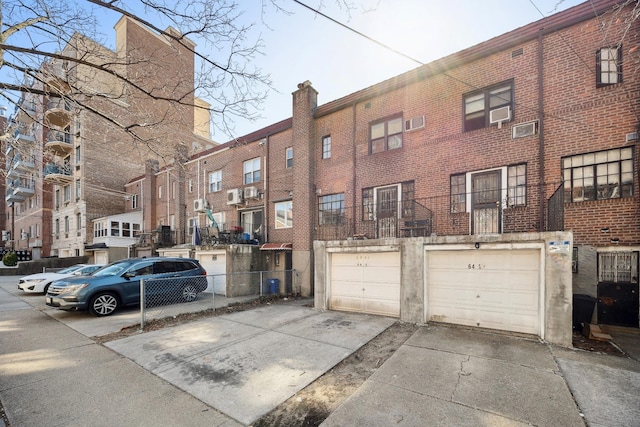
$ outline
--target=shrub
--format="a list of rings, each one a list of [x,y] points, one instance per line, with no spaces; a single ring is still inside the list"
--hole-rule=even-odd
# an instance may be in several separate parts
[[[2,259],[4,265],[7,266],[16,266],[17,264],[17,256],[15,252],[9,252],[4,255]]]

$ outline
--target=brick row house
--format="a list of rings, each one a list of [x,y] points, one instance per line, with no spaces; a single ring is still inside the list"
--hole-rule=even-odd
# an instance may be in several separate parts
[[[310,82],[301,83],[293,94],[293,117],[162,168],[152,166],[125,187],[148,223],[185,236],[182,247],[169,240],[163,253],[199,257],[209,272],[228,273],[250,269],[294,269],[294,290],[281,283],[280,292],[294,291],[314,296],[316,307],[388,315],[415,322],[435,320],[536,334],[552,342],[570,344],[573,293],[599,298],[594,321],[638,327],[638,256],[640,235],[637,160],[639,85],[633,66],[639,25],[614,1],[603,0],[584,3],[326,104],[317,104],[318,93]],[[214,226],[216,239],[203,242],[200,231]],[[230,296],[239,291],[229,282],[216,289]],[[135,249],[140,253],[153,250],[151,239]]]
[[[141,220],[123,220],[118,226],[118,237],[128,237],[132,242],[94,241],[102,233],[93,229],[93,220],[123,213],[126,195],[123,187],[130,179],[143,173],[145,162],[152,156],[162,162],[173,159],[174,146],[179,145],[196,152],[215,145],[209,138],[209,124],[207,104],[193,98],[194,58],[189,46],[181,46],[168,37],[153,32],[131,19],[122,17],[115,26],[116,50],[111,50],[80,34],[75,33],[60,55],[68,60],[54,58],[43,64],[38,75],[25,83],[33,89],[25,93],[10,121],[10,138],[6,150],[7,189],[6,196],[8,222],[5,245],[13,249],[31,251],[34,258],[50,256],[66,257],[87,255],[102,263],[128,256],[127,248],[135,241],[133,235],[145,229]],[[160,97],[181,97],[188,100],[189,93],[194,101],[182,103],[154,100],[143,90]],[[135,137],[123,128],[136,123],[155,123],[151,126],[135,126]],[[100,66],[112,69],[115,73],[97,71]]]

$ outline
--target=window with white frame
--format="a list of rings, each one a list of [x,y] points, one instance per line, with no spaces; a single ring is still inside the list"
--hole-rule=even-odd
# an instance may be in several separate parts
[[[222,190],[222,172],[223,171],[220,170],[209,173],[209,192],[218,192]]]
[[[70,185],[65,185],[63,188],[63,192],[64,202],[67,203],[70,201],[71,197],[71,189]]]
[[[188,218],[188,235],[192,236],[194,232],[194,230],[198,225],[198,217]]]
[[[634,172],[633,167],[633,147],[624,147],[626,148],[615,149],[584,154],[562,158],[562,165],[563,181],[565,196],[565,202],[574,202],[632,197],[633,193]]]
[[[132,236],[131,223],[127,222],[122,222],[122,237],[130,237]]]
[[[249,184],[256,183],[260,181],[260,159],[259,157],[244,162],[243,164],[244,184]]]
[[[176,199],[177,187],[177,183],[178,182],[174,181],[172,183],[171,193],[172,191],[172,200],[174,200]]]
[[[81,197],[81,183],[80,179],[77,179],[75,182],[75,196],[78,201]]]
[[[70,228],[70,223],[69,216],[65,216],[64,221],[64,227],[65,237],[68,237],[68,235]]]
[[[76,225],[77,235],[79,236],[81,235],[82,225],[82,217],[81,213],[77,213],[76,216]]]
[[[279,229],[282,228],[290,228],[293,226],[292,213],[292,201],[283,201],[275,204],[275,228]]]
[[[604,47],[599,49],[596,54],[596,86],[599,87],[622,83],[622,67],[621,56],[622,50],[620,45],[615,47]]]
[[[161,184],[159,187],[158,185],[158,199],[162,199],[163,188]]]
[[[54,228],[55,232],[55,238],[58,239],[59,239],[60,229],[60,221],[59,219],[55,219],[55,224]]]
[[[370,153],[373,154],[400,148],[402,147],[403,127],[403,123],[402,114],[374,122],[370,124]]]
[[[138,195],[136,194],[132,194],[131,197],[131,208],[133,209],[137,209],[138,207]]]
[[[188,191],[189,193],[193,193],[194,187],[193,183],[193,179],[189,179],[188,182]]]
[[[322,159],[326,159],[331,157],[331,137],[332,136],[328,135],[322,138]]]
[[[288,147],[285,152],[286,164],[286,168],[292,168],[293,164],[293,147]]]
[[[110,236],[119,237],[120,235],[120,223],[117,221],[111,221],[110,226]]]

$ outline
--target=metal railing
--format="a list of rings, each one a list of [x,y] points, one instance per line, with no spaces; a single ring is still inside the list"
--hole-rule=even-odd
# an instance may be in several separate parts
[[[491,190],[491,196],[502,195],[488,202],[488,192],[467,193],[453,196],[447,195],[417,199],[398,201],[344,208],[338,214],[334,213],[330,216],[330,223],[319,224],[316,217],[315,240],[381,239],[388,238],[419,237],[437,235],[462,235],[496,233],[514,233],[538,231],[554,231],[563,229],[564,205],[562,186],[558,189],[545,205],[545,211],[541,216],[541,208],[535,201],[544,195],[544,186],[527,186],[525,191],[523,187],[519,187],[512,192],[518,197],[510,198],[511,189]],[[542,220],[547,213],[547,221]],[[526,198],[522,196],[526,190]]]

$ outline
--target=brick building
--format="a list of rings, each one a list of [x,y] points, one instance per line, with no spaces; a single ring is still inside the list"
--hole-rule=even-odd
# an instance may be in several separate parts
[[[215,145],[209,138],[209,117],[206,103],[193,97],[194,75],[193,46],[183,46],[168,37],[156,33],[124,16],[115,26],[116,50],[111,50],[79,34],[75,34],[62,52],[62,56],[79,60],[52,59],[41,66],[39,77],[29,84],[37,90],[25,96],[13,119],[16,134],[9,145],[11,152],[7,163],[9,191],[6,198],[12,226],[23,238],[13,240],[14,248],[30,248],[36,257],[53,255],[63,257],[89,255],[96,249],[104,249],[103,245],[93,246],[93,219],[123,212],[127,201],[124,186],[130,179],[143,173],[146,160],[152,157],[164,164],[173,161],[175,146],[180,145],[186,150],[200,151]],[[95,65],[113,69],[114,73],[97,71]],[[163,99],[182,99],[182,103],[169,101]]]
[[[435,320],[536,334],[550,341],[565,344],[571,340],[572,294],[585,294],[598,299],[595,322],[638,327],[638,259],[640,234],[637,142],[639,85],[633,65],[638,40],[638,23],[613,0],[600,0],[582,4],[336,100],[318,106],[316,91],[309,82],[301,83],[293,94],[293,117],[165,168],[148,168],[146,175],[127,184],[127,192],[142,198],[139,188],[144,187],[145,222],[170,228],[190,242],[194,224],[210,224],[203,206],[209,206],[220,231],[256,234],[259,245],[235,245],[211,249],[200,244],[176,249],[194,255],[225,255],[226,270],[233,269],[235,254],[246,253],[243,264],[252,268],[284,268],[295,268],[302,294],[315,295],[316,307],[384,314],[415,322]],[[184,202],[174,202],[174,188],[184,193]]]

